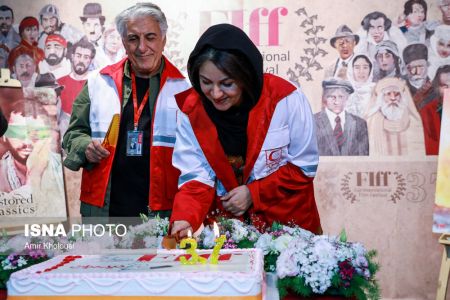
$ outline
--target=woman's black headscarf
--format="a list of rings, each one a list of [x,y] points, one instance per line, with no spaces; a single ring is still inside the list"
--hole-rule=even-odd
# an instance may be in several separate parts
[[[262,91],[263,81],[263,61],[261,53],[245,33],[239,28],[229,24],[219,24],[211,27],[200,37],[188,60],[188,74],[194,89],[202,96],[203,104],[206,111],[211,120],[215,124],[222,147],[227,155],[242,156],[245,160],[247,141],[247,127],[249,112],[256,104]],[[233,107],[226,111],[218,111],[209,100],[208,101],[200,89],[199,73],[199,69],[196,65],[196,60],[206,51],[211,48],[220,51],[228,52],[238,57],[243,63],[246,73],[252,74],[247,79],[239,78],[225,69],[222,69],[220,65],[215,65],[230,77],[238,81],[246,81],[247,86],[252,87],[251,90],[242,94],[243,100],[239,107]]]

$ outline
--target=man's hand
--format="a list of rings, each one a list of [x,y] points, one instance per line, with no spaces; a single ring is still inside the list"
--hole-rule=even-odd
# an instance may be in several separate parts
[[[192,235],[193,233],[193,229],[190,224],[186,221],[185,220],[181,220],[179,221],[174,221],[172,227],[171,231],[171,235],[175,235],[178,231],[179,233],[179,238],[182,238],[187,236],[189,230],[190,230]]]
[[[103,147],[99,141],[94,140],[90,142],[85,151],[85,155],[87,160],[92,163],[97,163],[99,162],[110,155],[110,152]]]
[[[252,204],[252,200],[250,192],[246,185],[241,185],[232,190],[227,194],[221,198],[224,209],[236,216],[242,216]]]

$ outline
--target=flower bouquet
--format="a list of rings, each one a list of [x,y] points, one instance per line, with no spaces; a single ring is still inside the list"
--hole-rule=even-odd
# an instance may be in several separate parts
[[[44,261],[48,259],[47,254],[42,250],[30,250],[28,251],[19,253],[15,252],[8,255],[0,255],[0,289],[6,289],[6,283],[12,273],[20,270],[30,266]]]
[[[332,237],[324,235],[315,235],[301,228],[285,226],[275,223],[269,231],[260,234],[255,227],[234,219],[223,219],[218,222],[227,239],[224,248],[260,248],[264,254],[264,267],[267,272],[275,272],[278,277],[278,288],[281,299],[289,293],[307,297],[322,295],[334,295],[363,300],[380,298],[379,286],[374,277],[379,267],[373,261],[376,251],[366,251],[362,244],[347,242],[345,231],[341,233],[340,237]],[[214,233],[207,226],[200,236],[200,246],[211,249],[214,245]]]

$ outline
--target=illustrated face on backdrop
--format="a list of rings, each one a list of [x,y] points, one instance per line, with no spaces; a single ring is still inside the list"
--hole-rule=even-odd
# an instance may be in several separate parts
[[[450,86],[450,73],[441,73],[439,79],[439,92],[441,100],[443,98],[445,89],[449,88]]]
[[[45,46],[44,53],[45,51],[45,59],[50,66],[54,66],[59,64],[63,59],[65,55],[65,49],[60,43],[53,41],[49,41]]]
[[[4,136],[7,148],[11,153],[15,160],[22,164],[26,164],[26,162],[33,149],[33,145],[39,140],[49,134],[48,128],[45,124],[44,120],[40,115],[36,118],[30,117],[25,117],[20,113],[12,112],[8,124],[8,129]]]
[[[328,88],[330,89],[325,89],[323,98],[326,106],[330,111],[336,114],[340,113],[344,110],[349,94],[344,88]]]
[[[162,35],[158,22],[149,17],[140,17],[129,21],[126,25],[127,29],[127,34],[123,40],[123,44],[130,60],[134,71],[139,75],[146,77],[157,71],[160,65],[163,51],[166,41],[166,37]]]
[[[72,55],[72,67],[75,73],[79,75],[82,75],[86,73],[92,61],[92,57],[91,56],[92,54],[90,49],[79,47],[77,47]]]
[[[354,80],[357,82],[364,83],[368,80],[370,73],[371,69],[370,65],[367,60],[362,57],[360,57],[353,62],[353,68]]]
[[[37,26],[28,26],[30,27],[26,27],[22,33],[22,38],[30,44],[37,42],[39,33]]]
[[[7,10],[9,11],[0,11],[0,32],[6,36],[11,28],[13,23],[13,20],[11,11]]]
[[[423,59],[419,59],[411,62],[406,66],[407,70],[407,74],[408,80],[413,86],[417,87],[421,87],[424,83],[426,81],[428,68],[427,61],[428,60]]]
[[[391,86],[383,89],[382,94],[383,101],[382,102],[381,111],[386,118],[387,119],[393,121],[399,120],[402,116],[406,108],[406,104],[402,97],[401,91],[395,86]]]
[[[203,93],[218,111],[226,111],[232,107],[240,104],[242,100],[242,89],[236,80],[231,78],[219,69],[211,61],[207,61],[199,68],[199,77],[200,87]]]
[[[111,53],[117,53],[122,46],[122,43],[120,35],[118,31],[117,30],[113,30],[105,37],[104,46],[107,51]]]
[[[54,33],[58,25],[58,20],[55,16],[49,15],[43,15],[41,21],[42,19],[42,23],[43,31],[48,34]]]
[[[14,73],[16,77],[22,84],[26,86],[29,82],[36,71],[36,65],[34,61],[30,56],[26,55],[20,55],[16,60],[14,65],[13,68]]]
[[[450,1],[448,0],[444,0],[446,1],[442,1],[442,5],[439,6],[440,9],[442,13],[442,18],[445,24],[450,24]]]
[[[102,34],[102,26],[99,18],[87,18],[83,25],[84,32],[89,42],[94,43],[98,41],[101,38]]]
[[[450,56],[450,40],[447,40],[439,39],[437,43],[437,45],[436,50],[439,56],[443,58],[448,58],[446,57]]]
[[[370,20],[369,23],[370,24],[368,32],[375,42],[378,43],[382,41],[384,37],[385,28],[384,24],[384,20],[381,16],[380,18]]]
[[[355,39],[352,37],[342,37],[336,39],[335,44],[337,51],[339,52],[340,58],[344,60],[350,57],[353,53],[354,48],[356,44]]]
[[[407,18],[412,26],[418,26],[422,24],[424,22],[425,18],[425,11],[422,5],[416,3],[412,5],[412,11],[407,17]]]
[[[380,69],[388,73],[392,72],[395,68],[395,62],[394,55],[388,51],[386,50],[380,50],[376,55],[376,59],[379,65]]]

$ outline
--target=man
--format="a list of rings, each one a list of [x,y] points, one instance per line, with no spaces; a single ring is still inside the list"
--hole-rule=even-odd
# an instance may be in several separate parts
[[[37,42],[39,30],[39,24],[37,19],[33,17],[26,17],[19,23],[19,33],[21,37],[21,41],[19,45],[13,49],[12,49],[8,58],[8,65],[11,67],[13,64],[12,60],[24,51],[27,51],[28,53],[32,53],[32,57],[36,65],[43,60],[45,56],[44,51],[37,46]]]
[[[350,94],[354,91],[350,83],[344,80],[331,78],[322,82],[323,92],[322,100],[324,108],[319,112],[314,115],[317,131],[318,146],[320,155],[333,156],[356,156],[369,155],[369,148],[368,135],[366,121],[359,117],[344,111],[345,106]]]
[[[421,108],[419,112],[421,116],[424,130],[426,154],[429,155],[438,155],[439,149],[440,133],[442,114],[442,107],[444,94],[444,90],[450,88],[450,65],[446,65],[440,67],[437,71],[433,84],[436,97],[422,108]]]
[[[40,10],[39,15],[40,21],[42,28],[42,32],[40,33],[39,40],[38,44],[40,48],[45,49],[45,42],[48,35],[56,33],[64,37],[67,43],[71,45],[82,38],[83,34],[78,30],[66,23],[63,23],[60,19],[59,13],[59,9],[55,5],[51,4],[47,4]]]
[[[442,23],[446,25],[450,25],[450,0],[438,0],[438,4],[442,14]]]
[[[96,52],[99,53],[103,46],[103,39],[102,39],[104,28],[105,18],[102,14],[102,6],[98,3],[87,3],[83,9],[83,15],[79,17],[82,22],[83,28],[85,34],[85,38],[91,43],[95,46]],[[101,65],[101,61],[97,61],[94,59],[90,66],[90,70],[98,69]]]
[[[367,120],[369,139],[370,155],[379,156],[416,156],[425,154],[423,128],[421,120],[405,82],[398,78],[391,77],[380,80],[375,87],[373,96],[369,104]]]
[[[399,52],[396,44],[391,41],[387,40],[379,43],[376,47],[375,59],[374,78],[374,82],[378,81],[383,78],[388,77],[394,77],[401,78],[401,68],[400,66],[401,62]]]
[[[94,46],[85,39],[82,39],[73,45],[73,52],[71,55],[71,73],[58,79],[58,84],[65,87],[61,94],[61,108],[64,113],[70,115],[72,112],[72,106],[76,97],[82,89],[87,79],[89,67],[96,54]]]
[[[27,161],[36,143],[43,138],[49,137],[49,132],[44,118],[45,112],[39,104],[33,101],[26,101],[18,99],[14,101],[6,110],[5,114],[8,121],[8,129],[3,138],[3,146],[7,149],[0,161],[0,192],[4,192],[8,193],[30,183],[30,177],[28,176],[30,172],[27,167]]]
[[[31,52],[23,50],[21,55],[18,51],[13,54],[18,56],[16,57],[12,57],[10,55],[12,66],[13,77],[21,82],[22,87],[25,88],[30,87],[34,87],[36,79],[38,75],[37,70],[37,66],[32,56],[33,55]]]
[[[403,52],[403,60],[406,66],[406,81],[414,101],[416,107],[418,111],[425,105],[431,101],[435,96],[432,83],[427,75],[428,71],[428,48],[423,44],[411,44],[406,47]]]
[[[12,25],[14,22],[14,17],[13,10],[9,7],[5,5],[1,5],[0,8],[0,48],[4,49],[8,53],[14,48],[19,45],[21,39],[19,34],[13,29]]]
[[[57,79],[67,75],[70,73],[71,69],[70,63],[68,59],[66,58],[67,44],[66,40],[59,34],[51,34],[47,36],[44,49],[45,55],[45,60],[39,63],[40,74],[48,73],[52,73]]]
[[[88,41],[98,47],[101,42],[101,38],[103,33],[105,20],[105,16],[102,15],[102,9],[100,3],[87,3],[83,9],[83,14],[80,18],[84,31],[86,37]]]
[[[358,44],[359,40],[359,36],[352,33],[351,29],[345,25],[340,25],[337,30],[334,37],[331,38],[330,41],[331,46],[337,50],[339,54],[339,57],[336,62],[325,69],[325,78],[336,77],[347,80],[347,66],[350,65],[352,59],[354,55],[354,47]]]
[[[116,24],[126,50],[128,57],[118,63],[107,67],[89,77],[87,83],[74,103],[69,128],[64,137],[63,146],[68,154],[64,164],[70,169],[75,171],[83,167],[80,199],[82,216],[137,216],[157,211],[166,217],[172,206],[173,198],[176,192],[179,173],[171,164],[176,125],[177,107],[174,95],[187,89],[190,85],[183,76],[162,54],[166,42],[167,22],[164,14],[159,7],[150,3],[138,3],[119,14],[116,18]],[[102,143],[114,114],[121,114],[117,143],[113,141]],[[133,139],[140,143],[131,149],[130,144]],[[108,134],[107,141],[112,140]]]
[[[392,21],[383,13],[376,11],[365,16],[361,23],[362,27],[365,32],[360,34],[361,41],[354,52],[361,53],[366,55],[372,59],[375,55],[376,50],[376,46],[383,41],[390,40],[394,42],[398,47],[401,52],[406,45],[406,39],[402,33],[399,28],[392,26]]]

